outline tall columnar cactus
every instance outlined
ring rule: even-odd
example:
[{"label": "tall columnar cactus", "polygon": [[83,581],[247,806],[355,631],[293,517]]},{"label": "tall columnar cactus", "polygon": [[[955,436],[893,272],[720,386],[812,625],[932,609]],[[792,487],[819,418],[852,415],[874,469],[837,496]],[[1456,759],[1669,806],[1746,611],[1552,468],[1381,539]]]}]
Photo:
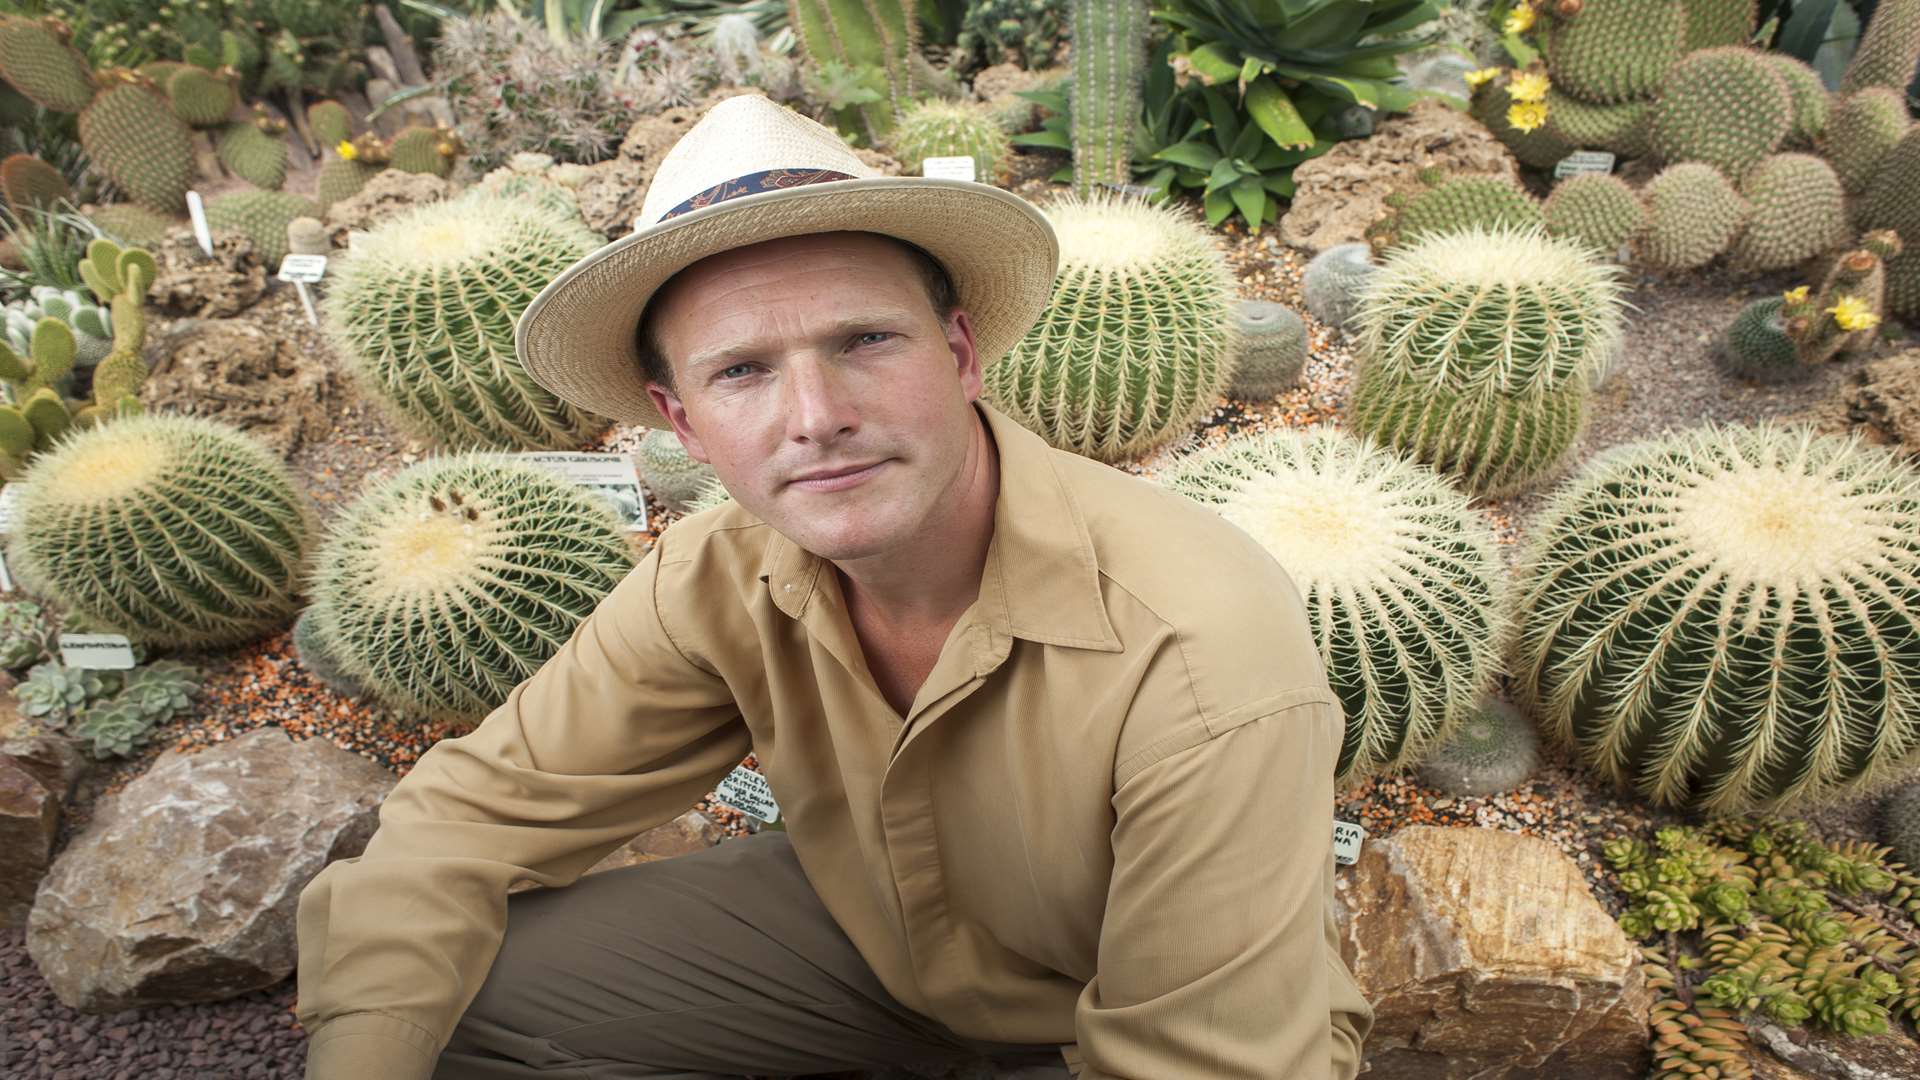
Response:
[{"label": "tall columnar cactus", "polygon": [[1714,166],[1737,184],[1748,170],[1779,148],[1795,127],[1794,100],[1785,80],[1756,50],[1733,47],[1702,50],[1688,55],[1668,74],[1650,116],[1650,140],[1655,153],[1668,162],[1703,162]]},{"label": "tall columnar cactus", "polygon": [[1124,185],[1131,181],[1130,165],[1145,68],[1146,40],[1149,28],[1146,0],[1070,0],[1070,33],[1073,74],[1068,90],[1076,193],[1084,197],[1108,185]]},{"label": "tall columnar cactus", "polygon": [[1302,293],[1307,310],[1316,318],[1332,326],[1345,328],[1357,308],[1358,299],[1368,279],[1377,268],[1372,260],[1370,245],[1356,242],[1334,246],[1323,251],[1309,262],[1302,276]]},{"label": "tall columnar cactus", "polygon": [[1543,224],[1540,206],[1533,197],[1507,180],[1476,175],[1447,180],[1436,168],[1421,173],[1422,190],[1395,193],[1387,197],[1388,213],[1368,230],[1377,249],[1384,250],[1411,243],[1429,235],[1457,232],[1468,228],[1533,227]]},{"label": "tall columnar cactus", "polygon": [[1244,299],[1236,302],[1236,318],[1243,346],[1235,365],[1228,392],[1232,396],[1246,400],[1267,399],[1299,384],[1309,352],[1308,334],[1303,320],[1291,310],[1277,303]]},{"label": "tall columnar cactus", "polygon": [[644,435],[634,456],[637,469],[646,488],[657,500],[669,509],[687,514],[706,484],[717,481],[717,477],[711,466],[693,459],[673,432],[655,428]]},{"label": "tall columnar cactus", "polygon": [[1354,429],[1457,477],[1471,492],[1502,495],[1534,485],[1560,467],[1585,427],[1590,383],[1603,374],[1618,346],[1624,305],[1620,270],[1592,257],[1585,245],[1527,229],[1474,230],[1435,235],[1395,252],[1369,282],[1358,313],[1362,362],[1349,419]]},{"label": "tall columnar cactus", "polygon": [[808,62],[816,67],[834,62],[857,74],[871,73],[871,81],[884,88],[884,96],[869,104],[848,108],[835,120],[842,130],[864,130],[869,146],[884,143],[898,116],[911,104],[919,91],[910,58],[917,48],[918,20],[913,0],[788,0],[789,19]]},{"label": "tall columnar cactus", "polygon": [[293,615],[297,579],[311,531],[310,511],[277,457],[259,442],[223,424],[182,416],[137,416],[79,431],[36,459],[22,481],[20,520],[9,555],[18,572],[69,610],[142,642],[193,647],[232,644],[284,624]]},{"label": "tall columnar cactus", "polygon": [[248,238],[265,266],[277,268],[287,254],[287,226],[294,218],[317,217],[323,212],[312,200],[289,192],[258,190],[240,190],[217,196],[206,204],[206,214],[209,227],[215,233],[236,232]]},{"label": "tall columnar cactus", "polygon": [[135,202],[161,213],[182,213],[194,170],[191,132],[162,95],[141,81],[117,81],[101,91],[79,116],[78,129],[81,142],[91,160],[112,178]]},{"label": "tall columnar cactus", "polygon": [[1639,258],[1657,270],[1677,271],[1701,267],[1728,249],[1744,227],[1750,212],[1747,202],[1719,171],[1710,165],[1694,162],[1669,166],[1651,180],[1642,192],[1648,221],[1639,243]]},{"label": "tall columnar cactus", "polygon": [[1212,507],[1263,545],[1291,575],[1303,597],[1322,662],[1348,721],[1335,773],[1340,784],[1413,764],[1469,714],[1497,672],[1497,642],[1505,632],[1498,601],[1502,568],[1491,527],[1461,493],[1432,471],[1380,447],[1326,428],[1237,437],[1179,459],[1156,477],[1161,484]]},{"label": "tall columnar cactus", "polygon": [[1842,81],[1841,93],[1852,93],[1868,87],[1878,86],[1904,93],[1913,78],[1920,55],[1920,0],[1881,0],[1876,6]]},{"label": "tall columnar cactus", "polygon": [[325,330],[367,387],[411,427],[450,446],[507,449],[572,449],[596,435],[606,424],[552,395],[529,376],[515,356],[514,331],[518,316],[547,283],[602,242],[577,218],[534,200],[504,198],[477,192],[390,218],[361,238],[355,252],[339,260],[323,305]]},{"label": "tall columnar cactus", "polygon": [[1740,188],[1751,209],[1747,225],[1730,249],[1735,264],[1756,271],[1781,270],[1844,245],[1852,238],[1841,180],[1826,162],[1809,154],[1783,153],[1762,160],[1747,175]]},{"label": "tall columnar cactus", "polygon": [[602,502],[546,470],[485,455],[461,455],[422,462],[371,486],[334,526],[319,554],[309,614],[344,674],[392,706],[434,714],[480,716],[502,703],[510,691],[551,657],[632,566],[632,555],[617,521]]},{"label": "tall columnar cactus", "polygon": [[1920,503],[1920,472],[1877,447],[1799,430],[1709,427],[1613,449],[1558,491],[1542,512],[1516,585],[1509,668],[1517,692],[1554,737],[1607,777],[1660,804],[1724,813],[1813,801],[1880,779],[1915,761],[1920,742]]},{"label": "tall columnar cactus", "polygon": [[1567,16],[1556,12],[1551,17],[1548,38],[1554,82],[1588,102],[1614,104],[1650,98],[1656,94],[1668,74],[1686,50],[1688,14],[1684,5],[1671,0],[1588,0]]},{"label": "tall columnar cactus", "polygon": [[901,118],[891,138],[890,150],[906,173],[922,174],[924,159],[931,157],[968,157],[973,160],[976,181],[992,184],[1007,167],[1012,151],[1010,138],[996,115],[984,104],[962,101],[943,101],[935,99],[913,106]]},{"label": "tall columnar cactus", "polygon": [[1880,87],[1870,87],[1849,95],[1841,96],[1835,101],[1822,143],[1822,154],[1837,173],[1849,194],[1860,194],[1867,189],[1887,156],[1910,125],[1903,93]]},{"label": "tall columnar cactus", "polygon": [[1603,256],[1610,257],[1639,234],[1646,224],[1646,211],[1637,194],[1619,177],[1609,174],[1584,174],[1565,179],[1556,185],[1542,207],[1547,232],[1554,236],[1581,241]]},{"label": "tall columnar cactus", "polygon": [[1156,449],[1182,434],[1205,413],[1232,373],[1229,361],[1237,345],[1233,313],[1235,281],[1212,237],[1201,225],[1171,208],[1103,197],[1057,201],[1047,211],[1060,244],[1060,263],[1047,306],[1032,329],[1001,360],[985,369],[987,391],[998,406],[1056,446],[1109,462],[1121,461]]},{"label": "tall columnar cactus", "polygon": [[96,94],[91,71],[84,57],[69,44],[69,35],[62,26],[50,20],[34,20],[22,17],[0,17],[0,76],[33,102],[52,111],[72,113],[84,109]]}]

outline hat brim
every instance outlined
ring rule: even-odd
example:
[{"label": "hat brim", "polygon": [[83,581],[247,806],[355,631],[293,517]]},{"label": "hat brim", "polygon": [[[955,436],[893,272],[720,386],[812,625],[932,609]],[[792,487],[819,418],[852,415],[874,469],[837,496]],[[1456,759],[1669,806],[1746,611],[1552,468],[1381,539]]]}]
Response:
[{"label": "hat brim", "polygon": [[982,364],[996,361],[1034,324],[1048,300],[1058,257],[1057,241],[1045,218],[1024,199],[985,184],[917,177],[882,177],[834,181],[736,198],[695,210],[603,246],[564,271],[536,296],[517,323],[515,343],[519,361],[535,380],[568,403],[622,423],[668,428],[646,392],[635,340],[637,322],[649,299],[673,275],[706,257],[747,245],[791,236],[840,231],[875,232],[908,241],[934,256],[952,280],[960,307],[969,314]]}]

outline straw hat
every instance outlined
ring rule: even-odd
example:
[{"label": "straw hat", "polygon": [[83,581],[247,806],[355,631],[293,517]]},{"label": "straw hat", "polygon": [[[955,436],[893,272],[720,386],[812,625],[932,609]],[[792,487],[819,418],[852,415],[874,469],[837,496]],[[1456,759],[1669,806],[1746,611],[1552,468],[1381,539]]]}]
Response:
[{"label": "straw hat", "polygon": [[1059,251],[1052,230],[1038,210],[1011,193],[978,183],[915,177],[883,177],[864,164],[835,132],[763,97],[743,94],[717,103],[677,142],[663,160],[648,191],[636,231],[589,254],[550,283],[523,313],[515,333],[518,359],[539,384],[576,406],[624,423],[668,427],[648,398],[635,341],[636,324],[648,300],[674,274],[703,258],[735,248],[781,237],[842,230],[882,233],[918,245],[944,268],[971,319],[982,364],[998,359],[1029,329],[1048,299]]}]

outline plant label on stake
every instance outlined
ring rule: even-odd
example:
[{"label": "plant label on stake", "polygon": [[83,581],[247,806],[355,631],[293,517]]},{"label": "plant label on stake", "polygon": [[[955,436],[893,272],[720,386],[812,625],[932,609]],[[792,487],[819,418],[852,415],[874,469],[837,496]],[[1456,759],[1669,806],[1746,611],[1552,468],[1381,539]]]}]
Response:
[{"label": "plant label on stake", "polygon": [[1335,820],[1333,830],[1333,848],[1334,858],[1337,865],[1351,865],[1357,861],[1362,843],[1367,834],[1365,829],[1358,824]]},{"label": "plant label on stake", "polygon": [[96,634],[62,633],[57,640],[62,664],[70,668],[84,668],[100,670],[129,670],[137,665],[130,640],[121,634]]},{"label": "plant label on stake", "polygon": [[532,464],[549,470],[609,502],[624,529],[629,532],[645,532],[648,526],[645,502],[636,468],[631,456],[618,453],[532,451],[499,455],[502,459]]},{"label": "plant label on stake", "polygon": [[1558,162],[1554,168],[1554,176],[1556,180],[1578,175],[1591,174],[1608,174],[1612,172],[1616,159],[1614,153],[1603,151],[1582,151],[1573,152]]},{"label": "plant label on stake", "polygon": [[948,179],[975,182],[977,175],[974,159],[969,156],[926,157],[922,163],[922,175],[927,178]]},{"label": "plant label on stake", "polygon": [[186,194],[187,203],[194,235],[205,256],[212,257],[212,240],[202,198],[196,190],[189,190]]},{"label": "plant label on stake", "polygon": [[768,783],[763,775],[744,766],[738,766],[715,788],[715,795],[722,802],[744,813],[770,824],[778,821],[779,810]]},{"label": "plant label on stake", "polygon": [[317,316],[307,284],[316,283],[324,276],[328,260],[326,255],[308,254],[290,254],[284,257],[277,275],[279,280],[294,283],[310,324],[318,325]]},{"label": "plant label on stake", "polygon": [[18,506],[20,491],[18,484],[8,483],[0,491],[0,536],[11,535],[18,513]]}]

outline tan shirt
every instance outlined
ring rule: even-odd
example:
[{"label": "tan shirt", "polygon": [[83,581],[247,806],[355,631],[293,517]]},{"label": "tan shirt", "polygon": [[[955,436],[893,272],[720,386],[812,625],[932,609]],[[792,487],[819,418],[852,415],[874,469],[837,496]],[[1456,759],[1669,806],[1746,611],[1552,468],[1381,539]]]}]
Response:
[{"label": "tan shirt", "polygon": [[299,1019],[312,1034],[308,1076],[314,1080],[424,1079],[497,954],[510,884],[566,885],[624,840],[680,814],[755,750],[809,881],[888,990],[906,1005],[976,1039],[1058,1045],[1081,1080],[1353,1078],[1372,1015],[1339,956],[1332,913],[1331,784],[1343,725],[1296,588],[1265,550],[1209,511],[1116,470],[1051,448],[1009,419],[983,406],[1000,456],[1000,492],[979,597],[956,624],[904,721],[882,697],[864,662],[833,568],[733,505],[677,523],[550,661],[469,735],[435,745],[388,797],[365,855],[331,864],[300,897]]}]

